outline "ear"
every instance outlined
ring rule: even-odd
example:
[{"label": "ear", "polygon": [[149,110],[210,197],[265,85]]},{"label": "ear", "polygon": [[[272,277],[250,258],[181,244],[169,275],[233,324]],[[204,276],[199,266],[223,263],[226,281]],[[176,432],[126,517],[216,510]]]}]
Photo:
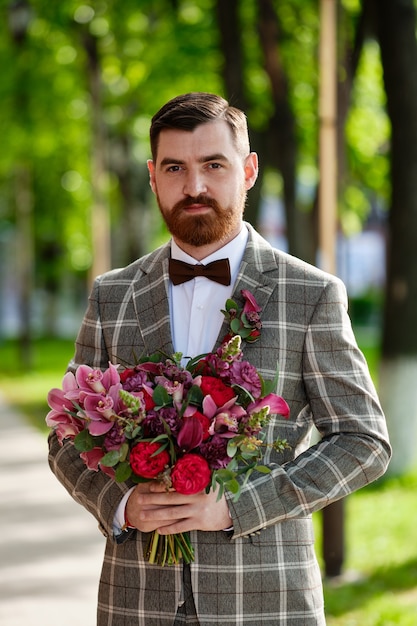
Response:
[{"label": "ear", "polygon": [[147,162],[147,164],[149,175],[149,181],[151,188],[154,193],[156,193],[155,172],[155,165],[153,161],[149,159]]},{"label": "ear", "polygon": [[252,152],[246,157],[244,165],[245,179],[245,184],[246,190],[251,189],[254,185],[257,179],[258,175],[258,156],[256,152]]}]

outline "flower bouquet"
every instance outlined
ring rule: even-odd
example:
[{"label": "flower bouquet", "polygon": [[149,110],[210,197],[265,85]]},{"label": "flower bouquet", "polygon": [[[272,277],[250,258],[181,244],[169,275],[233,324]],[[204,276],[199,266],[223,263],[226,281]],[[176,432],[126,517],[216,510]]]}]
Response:
[{"label": "flower bouquet", "polygon": [[[191,495],[206,490],[218,490],[219,499],[227,489],[238,500],[242,487],[253,471],[270,472],[268,468],[261,464],[265,442],[264,428],[275,413],[288,418],[289,409],[285,400],[273,392],[277,381],[265,381],[253,366],[242,358],[241,340],[253,341],[260,337],[259,309],[252,294],[243,290],[246,305],[241,311],[233,300],[227,301],[224,313],[229,322],[231,331],[217,351],[191,359],[183,366],[181,352],[168,357],[158,353],[144,358],[138,364],[119,373],[119,365],[111,365],[103,372],[82,364],[74,373],[66,372],[61,389],[52,389],[48,395],[48,403],[51,409],[46,418],[47,425],[54,429],[60,444],[66,439],[71,440],[89,469],[104,472],[119,482],[129,481],[133,484],[144,481],[157,480],[180,493]],[[194,556],[188,533],[161,536],[154,530],[145,555],[149,562],[161,565],[192,561]],[[287,447],[286,440],[277,440],[271,444],[278,452]]]}]

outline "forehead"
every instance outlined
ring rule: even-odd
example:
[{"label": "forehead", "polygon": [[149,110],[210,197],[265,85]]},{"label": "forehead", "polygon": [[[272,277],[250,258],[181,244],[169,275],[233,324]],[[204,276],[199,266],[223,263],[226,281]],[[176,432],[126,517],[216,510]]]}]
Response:
[{"label": "forehead", "polygon": [[213,154],[224,154],[225,157],[231,160],[238,157],[238,153],[235,146],[230,128],[224,120],[218,120],[211,122],[201,124],[192,131],[188,131],[177,129],[166,129],[162,130],[159,136],[157,154],[157,162],[169,158],[182,161],[191,160],[201,160]]}]

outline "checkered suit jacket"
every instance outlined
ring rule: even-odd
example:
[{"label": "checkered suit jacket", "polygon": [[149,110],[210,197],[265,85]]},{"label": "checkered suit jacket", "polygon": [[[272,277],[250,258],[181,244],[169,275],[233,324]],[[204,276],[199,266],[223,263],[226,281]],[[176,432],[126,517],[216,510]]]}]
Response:
[{"label": "checkered suit jacket", "polygon": [[[269,440],[285,436],[292,447],[282,455],[271,450],[266,460],[273,470],[269,475],[253,474],[237,503],[228,500],[235,532],[191,532],[196,558],[191,573],[197,611],[201,626],[248,624],[307,626],[324,625],[321,577],[314,554],[311,513],[371,482],[384,473],[391,455],[384,417],[363,358],[356,345],[346,310],[346,293],[341,281],[273,248],[248,225],[249,239],[234,290],[234,298],[241,302],[240,289],[250,289],[262,309],[263,330],[260,341],[245,346],[245,355],[268,379],[273,377],[278,363],[279,375],[278,393],[284,396],[292,409],[289,421],[277,418],[269,426]],[[161,567],[147,564],[142,557],[147,536],[133,530],[123,543],[117,543],[112,534],[113,514],[129,485],[112,482],[104,473],[86,470],[72,444],[58,445],[55,435],[50,436],[50,467],[72,496],[95,516],[108,539],[99,590],[98,626],[172,626],[181,594],[182,566]],[[96,280],[76,343],[76,353],[71,368],[83,363],[105,369],[109,360],[130,364],[143,354],[162,350],[168,354],[173,352],[168,301],[168,260],[171,247],[167,244],[124,269],[111,271]],[[314,423],[321,436],[320,442],[309,448],[309,434]],[[218,338],[225,336],[225,325]]]}]

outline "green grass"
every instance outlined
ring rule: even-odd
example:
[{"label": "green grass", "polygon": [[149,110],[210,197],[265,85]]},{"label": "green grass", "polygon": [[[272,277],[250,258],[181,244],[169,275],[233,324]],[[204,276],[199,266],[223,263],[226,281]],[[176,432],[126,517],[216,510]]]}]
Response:
[{"label": "green grass", "polygon": [[[417,532],[416,528],[417,496],[417,469],[400,478],[384,478],[345,499],[346,556],[344,566],[344,575],[338,579],[324,582],[327,621],[327,626],[417,626]],[[51,387],[60,386],[67,364],[73,353],[73,341],[42,339],[35,342],[33,348],[33,366],[29,370],[20,364],[17,343],[9,341],[0,343],[0,390],[9,401],[25,414],[32,424],[46,432],[44,419],[48,409],[45,396]],[[369,342],[364,341],[362,346],[369,363],[372,375],[376,379],[378,350]],[[314,514],[317,553],[321,562],[321,527],[320,514]]]},{"label": "green grass", "polygon": [[[415,514],[417,502],[417,470],[399,478],[384,478],[345,499],[345,529],[346,555],[343,574],[340,579],[325,582],[325,593],[327,626],[417,626],[417,531],[415,521]],[[320,515],[316,513],[315,522],[317,539],[316,546],[320,561],[321,550]]]},{"label": "green grass", "polygon": [[20,351],[17,341],[7,341],[0,344],[0,389],[5,398],[25,415],[30,423],[38,428],[46,431],[45,417],[49,409],[46,400],[48,391],[53,387],[60,387],[68,363],[74,352],[74,341],[53,339],[36,339],[33,344],[31,356],[32,366],[29,368],[20,362]]}]

